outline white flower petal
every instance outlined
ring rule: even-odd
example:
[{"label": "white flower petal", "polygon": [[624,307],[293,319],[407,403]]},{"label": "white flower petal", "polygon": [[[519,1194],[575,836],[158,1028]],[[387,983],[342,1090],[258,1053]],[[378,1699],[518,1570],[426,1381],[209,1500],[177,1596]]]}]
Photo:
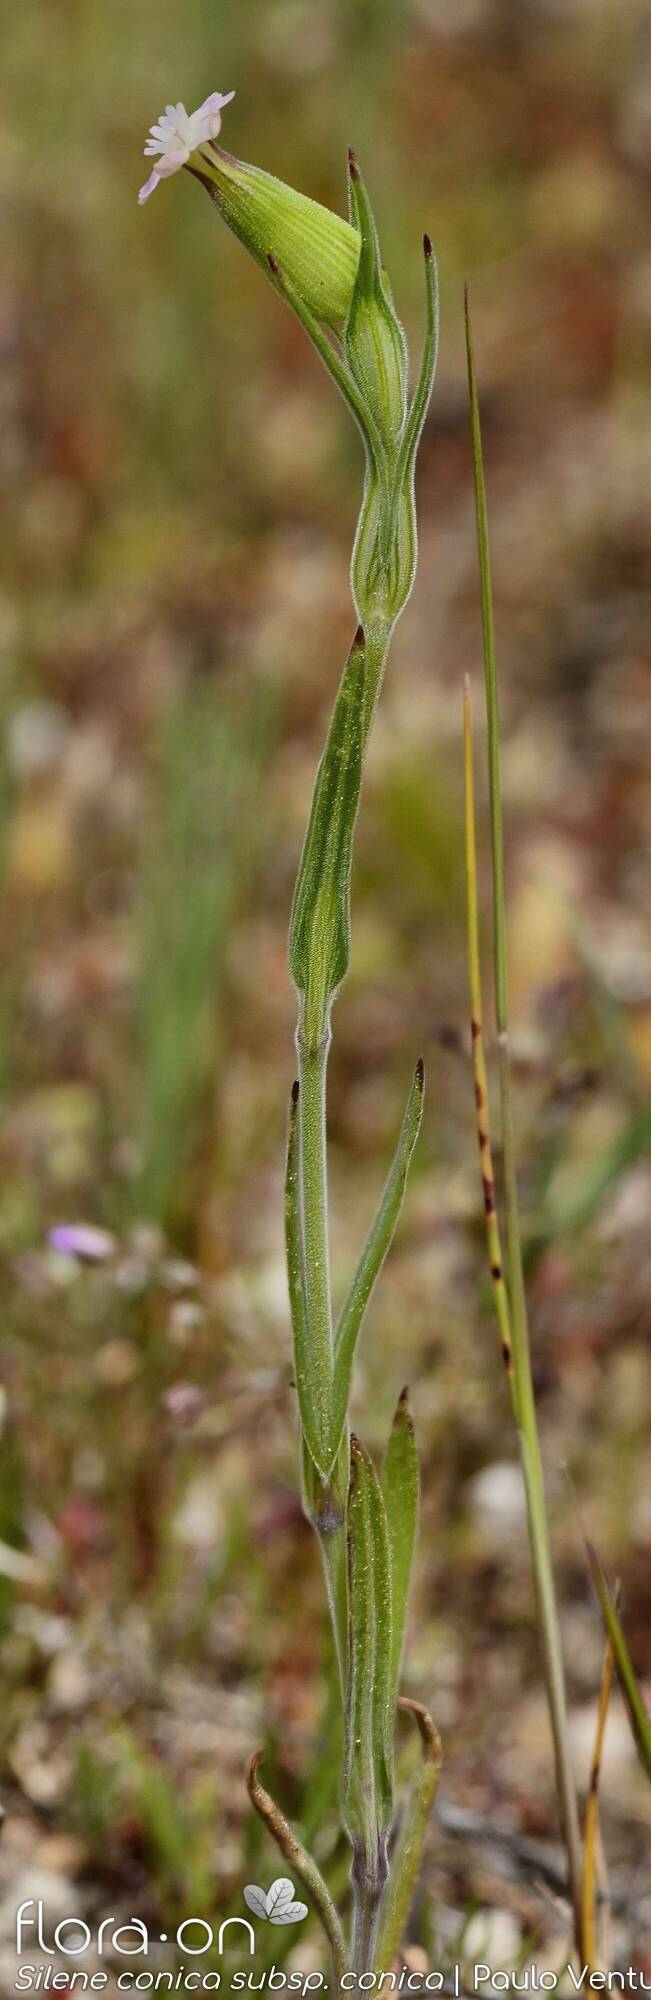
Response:
[{"label": "white flower petal", "polygon": [[150,128],[144,149],[144,156],[157,159],[156,168],[139,195],[139,201],[145,202],[160,179],[169,177],[186,164],[192,152],[218,134],[221,126],[221,111],[233,98],[234,92],[225,93],[213,92],[195,112],[189,115],[183,102],[167,105],[163,114]]},{"label": "white flower petal", "polygon": [[158,172],[153,171],[146,182],[140,189],[138,195],[138,201],[139,205],[143,205],[155,190],[159,183],[160,176]]}]

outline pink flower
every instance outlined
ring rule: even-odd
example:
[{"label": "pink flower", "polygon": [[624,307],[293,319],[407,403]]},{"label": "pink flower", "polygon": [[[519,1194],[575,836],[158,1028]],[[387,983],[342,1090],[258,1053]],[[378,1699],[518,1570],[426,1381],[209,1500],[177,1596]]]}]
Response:
[{"label": "pink flower", "polygon": [[57,1224],[50,1230],[48,1240],[51,1247],[62,1254],[93,1262],[101,1261],[111,1256],[115,1248],[115,1240],[109,1233],[91,1224]]},{"label": "pink flower", "polygon": [[221,127],[221,110],[233,99],[235,92],[224,94],[213,92],[195,112],[188,114],[183,104],[167,105],[159,120],[151,128],[144,150],[146,156],[157,156],[157,163],[146,182],[139,190],[138,200],[141,205],[146,201],[162,179],[168,177],[186,165],[192,153],[208,141],[217,137]]}]

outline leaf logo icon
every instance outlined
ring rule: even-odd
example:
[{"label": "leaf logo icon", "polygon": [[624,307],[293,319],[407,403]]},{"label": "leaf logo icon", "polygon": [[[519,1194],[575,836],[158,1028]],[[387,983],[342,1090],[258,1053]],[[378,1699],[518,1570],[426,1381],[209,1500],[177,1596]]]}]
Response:
[{"label": "leaf logo icon", "polygon": [[276,1924],[287,1924],[302,1921],[308,1914],[307,1904],[295,1900],[295,1886],[289,1878],[276,1878],[267,1892],[255,1884],[246,1885],[243,1891],[244,1899],[249,1909],[258,1917]]}]

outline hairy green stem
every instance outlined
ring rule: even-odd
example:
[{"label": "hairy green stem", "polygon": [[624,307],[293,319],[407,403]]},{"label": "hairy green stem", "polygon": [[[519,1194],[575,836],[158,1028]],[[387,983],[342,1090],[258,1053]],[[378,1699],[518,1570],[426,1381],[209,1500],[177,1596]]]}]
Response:
[{"label": "hairy green stem", "polygon": [[393,627],[390,622],[371,618],[365,623],[366,646],[366,677],[364,723],[364,742],[368,738],[383,681]]},{"label": "hairy green stem", "polygon": [[[326,1081],[330,1034],[329,1026],[322,1041],[316,1047],[306,1042],[299,1022],[296,1040],[299,1065],[299,1145],[300,1183],[307,1321],[313,1342],[321,1357],[321,1365],[325,1374],[328,1354],[332,1363],[332,1320],[329,1249],[326,1140]],[[331,1379],[324,1383],[323,1406],[328,1407],[331,1391]]]},{"label": "hairy green stem", "polygon": [[360,1849],[355,1849],[351,1873],[353,1896],[353,1922],[352,1955],[353,1970],[357,1977],[372,1971],[374,1966],[375,1947],[383,1900],[388,1880],[388,1863],[386,1841],[379,1841],[376,1855],[371,1858]]},{"label": "hairy green stem", "polygon": [[332,1475],[326,1482],[318,1473],[303,1437],[303,1496],[305,1513],[318,1538],[323,1563],[328,1603],[334,1639],[343,1706],[346,1700],[348,1664],[348,1603],[346,1510],[349,1478],[349,1435],[346,1427]]},{"label": "hairy green stem", "polygon": [[344,1936],[334,1904],[315,1861],[302,1845],[278,1805],[262,1785],[258,1775],[260,1753],[256,1753],[250,1761],[247,1779],[249,1795],[256,1810],[269,1829],[284,1857],[295,1870],[302,1884],[315,1906],[330,1946],[336,1994],[341,1988],[341,1980],[350,1967]]}]

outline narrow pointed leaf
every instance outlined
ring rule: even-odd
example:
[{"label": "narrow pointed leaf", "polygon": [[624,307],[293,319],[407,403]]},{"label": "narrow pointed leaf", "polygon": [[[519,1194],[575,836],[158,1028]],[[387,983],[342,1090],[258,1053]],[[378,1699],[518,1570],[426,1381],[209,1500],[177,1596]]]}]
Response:
[{"label": "narrow pointed leaf", "polygon": [[377,1789],[380,1828],[382,1833],[388,1832],[393,1818],[393,1792],[395,1713],[395,1698],[391,1668],[393,1655],[393,1619],[390,1553],[387,1518],[381,1487],[370,1458],[368,1464],[369,1494],[369,1511],[373,1552],[375,1608],[375,1635],[376,1659],[373,1692],[373,1722],[374,1750],[378,1774]]},{"label": "narrow pointed leaf", "polygon": [[438,348],[438,296],[436,264],[430,238],[424,237],[427,311],[426,333],[419,376],[392,468],[390,501],[385,513],[380,553],[385,574],[385,589],[392,616],[397,617],[409,598],[415,577],[418,545],[415,494],[415,462],[430,400],[436,368]]},{"label": "narrow pointed leaf", "polygon": [[351,1438],[351,1477],[348,1518],[349,1528],[349,1677],[346,1723],[346,1756],[343,1804],[344,1819],[354,1848],[362,1850],[370,1867],[374,1868],[378,1851],[388,1832],[393,1811],[393,1720],[391,1698],[391,1590],[388,1532],[381,1490],[371,1460],[357,1438]]},{"label": "narrow pointed leaf", "polygon": [[349,1677],[346,1720],[346,1759],[344,1777],[343,1816],[351,1841],[362,1845],[366,1852],[372,1851],[376,1826],[376,1777],[373,1750],[373,1715],[372,1696],[375,1667],[375,1617],[373,1559],[365,1461],[359,1441],[354,1436],[351,1440],[351,1470],[348,1515],[349,1606]]},{"label": "narrow pointed leaf", "polygon": [[368,1235],[338,1322],[335,1338],[335,1374],[333,1398],[334,1413],[333,1430],[337,1448],[345,1423],[355,1350],[365,1311],[375,1282],[392,1241],[402,1205],[409,1166],[422,1119],[424,1084],[424,1064],[419,1059],[411,1086],[396,1151],[377,1212]]},{"label": "narrow pointed leaf", "polygon": [[406,476],[412,483],[416,456],[430,401],[438,360],[439,315],[438,274],[434,250],[429,236],[425,234],[423,241],[426,291],[426,330],[418,381],[411,402],[400,449],[397,483],[402,486]]},{"label": "narrow pointed leaf", "polygon": [[420,1732],[422,1749],[421,1763],[413,1780],[396,1847],[392,1857],[390,1878],[385,1900],[375,1956],[378,1969],[390,1968],[403,1941],[410,1907],[417,1879],[429,1817],[438,1786],[442,1757],[439,1735],[426,1709],[421,1704],[403,1699],[399,1703],[400,1709],[414,1717]]},{"label": "narrow pointed leaf", "polygon": [[642,1766],[647,1776],[651,1779],[651,1719],[644,1703],[618,1613],[610,1591],[601,1562],[595,1550],[588,1543],[587,1552],[591,1575],[599,1603],[605,1629],[612,1644],[617,1672],[628,1713],[631,1729]]},{"label": "narrow pointed leaf", "polygon": [[378,236],[370,201],[355,155],[351,152],[349,156],[351,220],[361,239],[361,248],[344,335],[345,352],[352,372],[387,444],[398,438],[404,422],[406,391],[406,346],[404,334],[394,308],[387,279],[382,269]]},{"label": "narrow pointed leaf", "polygon": [[392,1605],[392,1647],[391,1668],[392,1700],[396,1703],[411,1574],[417,1532],[420,1488],[418,1453],[406,1388],[399,1399],[385,1456],[382,1477],[382,1489],[387,1518],[391,1571]]},{"label": "narrow pointed leaf", "polygon": [[332,1375],[329,1342],[319,1339],[316,1329],[309,1329],[305,1294],[298,1156],[298,1115],[299,1089],[294,1084],[289,1112],[285,1183],[285,1242],[294,1353],[294,1368],[301,1423],[311,1458],[321,1473],[327,1473],[332,1463],[329,1417],[332,1405]]},{"label": "narrow pointed leaf", "polygon": [[326,1036],[332,999],[347,970],[350,950],[350,893],[353,836],[359,801],[364,739],[365,643],[363,630],[359,628],[339,687],[324,753],[320,761],[293,903],[290,926],[290,971],[301,998],[301,1032],[309,1046],[319,1047]]}]

